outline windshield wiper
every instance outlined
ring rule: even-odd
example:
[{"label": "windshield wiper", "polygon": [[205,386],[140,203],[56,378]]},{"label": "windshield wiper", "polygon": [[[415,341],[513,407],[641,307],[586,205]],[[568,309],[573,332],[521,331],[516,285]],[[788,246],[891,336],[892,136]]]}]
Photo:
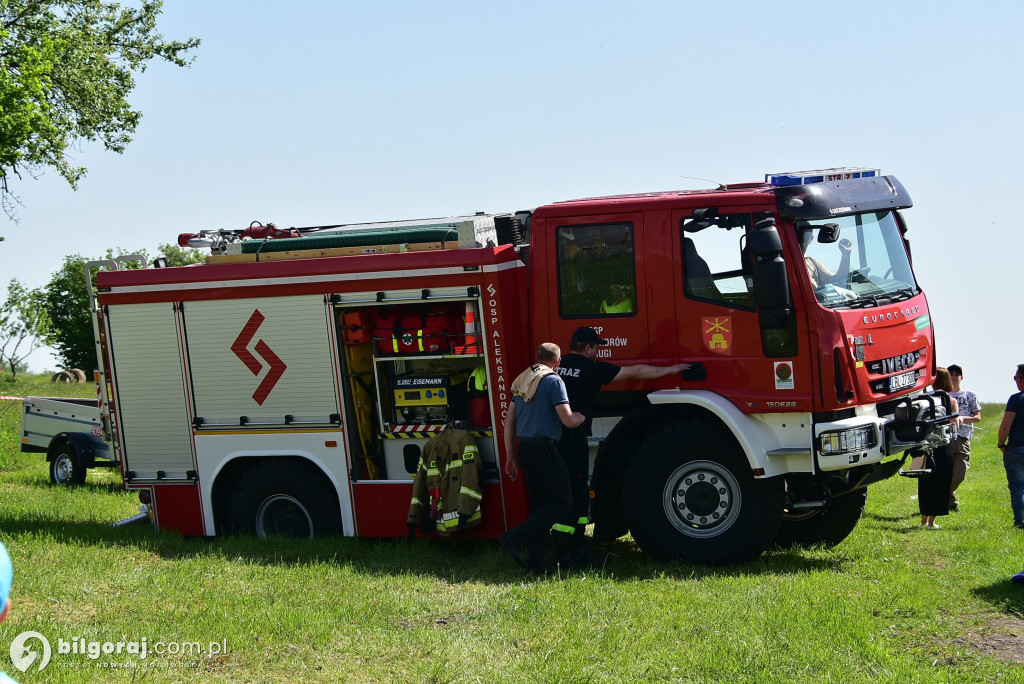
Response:
[{"label": "windshield wiper", "polygon": [[915,296],[915,291],[913,287],[908,287],[895,290],[886,294],[886,298],[893,302],[898,302],[907,300]]},{"label": "windshield wiper", "polygon": [[915,296],[915,292],[913,288],[908,287],[890,292],[883,292],[871,294],[863,294],[855,298],[839,302],[835,305],[828,308],[846,308],[857,309],[882,306],[893,303],[904,301]]},{"label": "windshield wiper", "polygon": [[836,307],[839,308],[849,308],[856,309],[872,307],[876,307],[888,302],[888,300],[880,299],[877,295],[871,294],[866,294],[844,302],[842,302],[843,307]]}]

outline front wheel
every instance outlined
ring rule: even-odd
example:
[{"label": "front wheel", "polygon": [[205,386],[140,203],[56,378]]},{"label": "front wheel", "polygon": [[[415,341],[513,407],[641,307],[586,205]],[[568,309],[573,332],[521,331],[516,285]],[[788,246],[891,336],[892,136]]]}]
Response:
[{"label": "front wheel", "polygon": [[53,485],[62,486],[80,485],[84,483],[86,478],[87,468],[84,464],[84,459],[74,445],[69,443],[63,443],[53,449],[50,461],[50,480]]},{"label": "front wheel", "polygon": [[832,547],[837,545],[850,535],[857,525],[863,513],[867,497],[867,489],[861,489],[832,498],[827,508],[810,511],[785,510],[775,543],[781,547],[822,545],[826,547]]},{"label": "front wheel", "polygon": [[259,463],[251,467],[239,477],[227,505],[227,530],[234,533],[250,534],[259,538],[278,537],[310,538],[340,534],[342,529],[338,498],[333,486],[319,469],[307,464],[290,461]]},{"label": "front wheel", "polygon": [[731,434],[722,428],[709,427],[695,420],[672,424],[650,437],[636,454],[627,471],[624,486],[625,512],[630,531],[644,552],[660,559],[675,559],[713,565],[747,562],[756,558],[769,546],[776,534],[783,506],[783,483],[778,479],[756,480],[742,451]]}]

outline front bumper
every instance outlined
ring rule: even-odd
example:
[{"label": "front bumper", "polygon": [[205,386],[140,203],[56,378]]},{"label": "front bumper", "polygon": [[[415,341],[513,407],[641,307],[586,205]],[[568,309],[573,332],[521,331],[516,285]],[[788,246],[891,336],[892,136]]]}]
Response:
[{"label": "front bumper", "polygon": [[865,412],[854,417],[815,424],[813,447],[818,469],[822,471],[837,471],[857,466],[881,462],[885,457],[922,449],[929,449],[948,443],[952,437],[952,412],[949,397],[943,391],[927,394],[909,395],[899,402],[891,416],[880,416]]}]

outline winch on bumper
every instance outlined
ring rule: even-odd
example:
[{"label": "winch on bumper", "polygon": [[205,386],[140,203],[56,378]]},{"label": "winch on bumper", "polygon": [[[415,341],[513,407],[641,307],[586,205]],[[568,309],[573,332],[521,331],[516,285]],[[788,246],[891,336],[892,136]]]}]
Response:
[{"label": "winch on bumper", "polygon": [[[950,399],[945,392],[938,391],[933,393],[909,395],[896,404],[892,415],[874,416],[865,414],[815,425],[814,450],[819,471],[839,471],[858,466],[866,466],[862,485],[884,479],[896,473],[905,459],[905,452],[914,452],[949,443],[953,416]],[[881,463],[885,457],[904,453],[904,458]]]}]

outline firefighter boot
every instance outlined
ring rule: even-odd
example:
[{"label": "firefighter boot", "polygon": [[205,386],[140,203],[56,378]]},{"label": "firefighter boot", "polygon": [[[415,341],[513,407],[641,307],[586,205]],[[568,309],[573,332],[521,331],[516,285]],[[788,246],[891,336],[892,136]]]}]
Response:
[{"label": "firefighter boot", "polygon": [[568,562],[572,568],[602,568],[607,559],[607,554],[602,554],[593,552],[588,549],[585,543],[580,540],[573,545],[568,556]]},{"label": "firefighter boot", "polygon": [[572,558],[572,554],[574,539],[574,535],[560,531],[553,531],[551,534],[551,545],[552,565],[556,565],[565,570],[571,569],[574,565]]}]

